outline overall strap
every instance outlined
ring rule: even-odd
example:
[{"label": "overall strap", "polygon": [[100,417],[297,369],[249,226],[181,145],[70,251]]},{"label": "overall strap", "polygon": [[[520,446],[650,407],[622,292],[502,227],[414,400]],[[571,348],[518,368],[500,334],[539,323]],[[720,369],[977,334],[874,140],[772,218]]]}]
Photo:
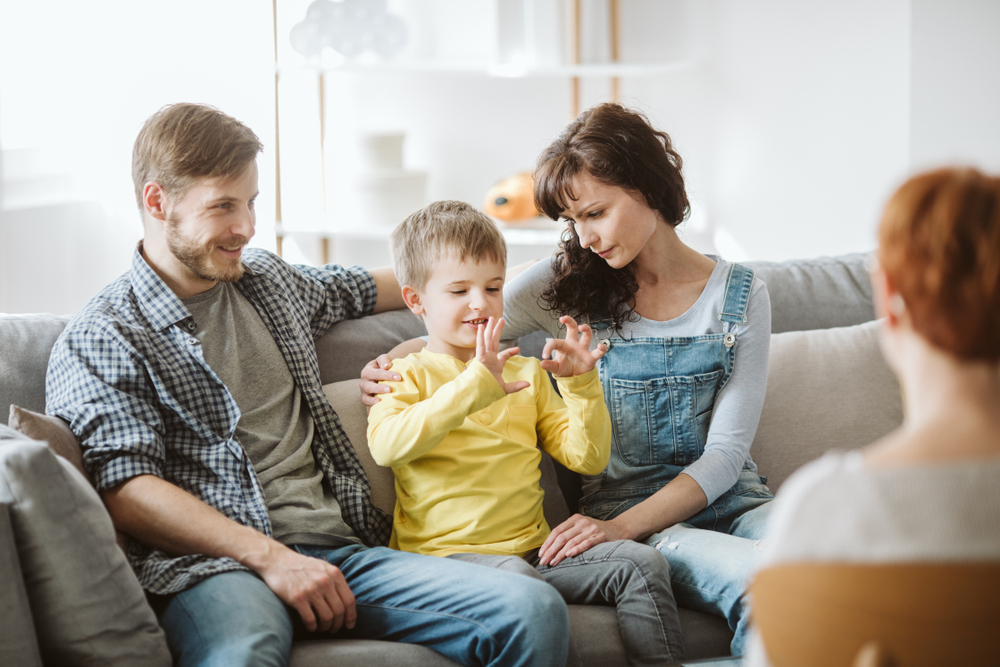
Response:
[{"label": "overall strap", "polygon": [[753,270],[739,264],[734,263],[730,265],[726,284],[726,288],[723,306],[719,316],[719,320],[730,323],[743,324],[747,323],[746,315],[749,298],[754,276]]}]

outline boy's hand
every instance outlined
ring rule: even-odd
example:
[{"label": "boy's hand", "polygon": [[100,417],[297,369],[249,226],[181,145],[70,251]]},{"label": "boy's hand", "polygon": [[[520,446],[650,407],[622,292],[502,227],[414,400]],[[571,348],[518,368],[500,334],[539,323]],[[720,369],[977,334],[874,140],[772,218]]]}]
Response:
[{"label": "boy's hand", "polygon": [[[589,347],[593,336],[591,328],[587,323],[579,326],[571,316],[563,316],[558,320],[567,327],[565,339],[548,339],[543,349],[541,367],[556,377],[564,377],[581,375],[588,372],[594,368],[598,360],[606,353],[607,349],[604,345],[600,345],[594,350],[590,352]],[[554,353],[553,359],[548,358]]]},{"label": "boy's hand", "polygon": [[477,341],[475,358],[483,364],[490,371],[507,394],[514,393],[530,386],[530,382],[522,381],[509,383],[505,382],[502,376],[503,367],[508,359],[519,352],[519,347],[509,348],[503,351],[499,351],[501,333],[504,326],[504,321],[501,317],[497,322],[491,316],[485,325],[480,324],[477,329]]}]

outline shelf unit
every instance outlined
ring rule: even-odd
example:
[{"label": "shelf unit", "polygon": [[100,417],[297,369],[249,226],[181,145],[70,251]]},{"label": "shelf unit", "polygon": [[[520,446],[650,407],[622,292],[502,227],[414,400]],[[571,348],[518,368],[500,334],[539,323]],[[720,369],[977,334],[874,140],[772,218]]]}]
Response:
[{"label": "shelf unit", "polygon": [[[580,78],[606,78],[612,81],[612,99],[619,99],[619,78],[651,76],[688,71],[695,67],[695,62],[688,60],[642,63],[619,63],[619,0],[609,0],[611,62],[598,64],[580,63],[580,0],[568,0],[569,35],[568,64],[555,66],[529,66],[483,61],[414,60],[395,62],[385,62],[345,59],[334,53],[332,58],[314,57],[308,62],[289,65],[278,62],[277,0],[273,0],[275,27],[275,49],[276,149],[278,142],[278,81],[282,72],[290,70],[315,72],[319,89],[319,139],[321,146],[325,140],[325,110],[323,106],[326,75],[342,73],[364,75],[377,75],[381,73],[415,73],[470,74],[499,78],[568,77],[571,81],[570,120],[579,114]],[[280,162],[276,166],[276,244],[278,253],[282,255],[284,238],[298,238],[301,244],[314,246],[302,249],[311,260],[323,263],[336,260],[346,253],[359,254],[358,249],[366,243],[384,246],[391,229],[372,227],[361,229],[335,226],[325,230],[300,231],[282,221],[281,203]],[[532,253],[550,253],[558,243],[563,226],[542,218],[527,224],[512,226],[500,225],[509,246],[510,263],[515,264]],[[320,157],[321,183],[326,183],[324,158]],[[389,262],[388,249],[384,248],[378,256]]]}]

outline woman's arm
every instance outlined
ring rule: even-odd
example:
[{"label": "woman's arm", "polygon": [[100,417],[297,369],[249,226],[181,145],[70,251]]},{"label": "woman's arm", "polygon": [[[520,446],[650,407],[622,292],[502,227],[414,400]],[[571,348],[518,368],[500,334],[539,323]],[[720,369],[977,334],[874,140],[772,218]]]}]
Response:
[{"label": "woman's arm", "polygon": [[699,485],[688,475],[681,473],[651,497],[608,522],[577,514],[553,529],[539,551],[540,561],[542,565],[554,565],[566,558],[581,554],[599,543],[624,539],[641,540],[656,532],[690,517],[707,506],[707,498]]}]

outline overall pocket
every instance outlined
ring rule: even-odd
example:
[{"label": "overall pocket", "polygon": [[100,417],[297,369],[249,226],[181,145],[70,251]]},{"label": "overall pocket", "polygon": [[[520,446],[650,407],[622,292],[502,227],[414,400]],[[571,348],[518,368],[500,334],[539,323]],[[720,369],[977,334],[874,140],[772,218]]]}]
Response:
[{"label": "overall pocket", "polygon": [[717,370],[703,374],[657,378],[641,381],[611,378],[609,382],[611,392],[610,401],[614,445],[622,462],[633,467],[667,464],[674,465],[688,465],[703,453],[714,404],[714,394],[724,371]]}]

